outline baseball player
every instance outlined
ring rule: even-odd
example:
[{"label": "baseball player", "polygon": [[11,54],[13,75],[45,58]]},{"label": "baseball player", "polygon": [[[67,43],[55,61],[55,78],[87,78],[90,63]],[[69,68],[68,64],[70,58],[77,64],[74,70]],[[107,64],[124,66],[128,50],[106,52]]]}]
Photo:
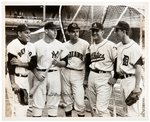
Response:
[{"label": "baseball player", "polygon": [[130,117],[136,116],[140,116],[140,115],[142,111],[143,88],[141,75],[142,71],[142,67],[143,63],[142,58],[142,51],[139,45],[129,38],[129,31],[130,27],[129,24],[124,21],[120,21],[116,27],[115,25],[115,31],[118,38],[122,42],[118,43],[117,50],[118,50],[117,59],[117,68],[118,78],[121,79],[121,88],[124,90],[125,96],[126,99],[131,92],[132,91],[136,93],[140,93],[142,88],[142,93],[140,96],[139,100],[134,104],[130,106],[127,106],[127,116],[132,116]]},{"label": "baseball player", "polygon": [[[35,84],[39,82],[41,82],[40,86],[37,89],[34,95],[33,96],[33,117],[41,117],[42,115],[42,111],[45,106],[45,103],[47,103],[48,113],[48,117],[56,117],[58,112],[58,107],[60,100],[61,89],[60,74],[60,67],[63,67],[67,65],[67,59],[69,52],[66,48],[61,42],[56,39],[58,27],[52,22],[47,22],[44,27],[45,31],[45,37],[34,44],[36,52],[37,58],[37,66],[35,70],[34,71],[36,77],[37,77],[34,82]],[[45,77],[44,73],[48,68],[51,64],[53,64],[46,75]],[[62,50],[62,52],[59,57],[59,53],[61,52]]]},{"label": "baseball player", "polygon": [[[62,98],[65,104],[65,111],[66,117],[71,117],[72,115],[73,104],[76,111],[77,111],[78,117],[84,117],[85,106],[84,99],[84,90],[83,86],[84,80],[85,62],[86,54],[88,53],[87,50],[89,46],[89,43],[86,41],[80,38],[79,37],[79,31],[80,29],[77,23],[70,23],[68,27],[69,37],[70,35],[70,40],[68,41],[64,44],[67,48],[69,51],[68,59],[68,63],[66,67],[62,70],[62,89],[63,95],[62,93]],[[72,98],[72,94],[73,92],[73,96]]]},{"label": "baseball player", "polygon": [[[8,69],[10,78],[11,86],[14,92],[15,92],[21,88],[26,89],[28,92],[29,94],[29,87],[28,76],[29,70],[34,70],[32,69],[36,67],[36,61],[35,50],[33,44],[29,42],[30,40],[30,31],[27,25],[23,24],[22,24],[18,26],[17,29],[18,38],[15,39],[9,43],[7,47],[8,61]],[[24,117],[26,116],[27,112],[28,105],[21,105],[18,100],[16,93],[14,96],[14,116],[19,117]]]},{"label": "baseball player", "polygon": [[111,96],[112,88],[112,86],[108,84],[110,78],[111,80],[112,76],[111,73],[114,69],[114,64],[116,57],[116,45],[112,42],[103,38],[104,29],[102,24],[97,22],[96,22],[92,24],[92,28],[90,28],[92,34],[93,44],[91,44],[89,49],[90,53],[91,64],[89,65],[90,69],[90,72],[88,80],[88,84],[89,98],[92,109],[96,109],[98,116],[103,117],[109,117],[110,115],[108,108],[110,96]]}]

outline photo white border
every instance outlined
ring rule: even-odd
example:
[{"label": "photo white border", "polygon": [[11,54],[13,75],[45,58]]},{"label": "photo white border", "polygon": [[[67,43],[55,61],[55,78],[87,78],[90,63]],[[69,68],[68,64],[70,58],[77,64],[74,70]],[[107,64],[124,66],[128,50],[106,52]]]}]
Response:
[{"label": "photo white border", "polygon": [[[147,105],[147,107],[146,108],[148,112],[146,116],[148,117],[143,119],[138,118],[134,118],[133,120],[137,119],[137,121],[147,121],[149,120],[150,110],[149,104],[150,100],[149,91],[150,93],[149,87],[150,89],[150,76],[149,73],[148,75],[150,66],[149,59],[150,55],[149,48],[150,42],[149,34],[150,36],[149,29],[150,25],[149,24],[149,14],[150,16],[149,8],[150,8],[149,4],[149,0],[138,0],[131,2],[131,0],[126,0],[125,2],[123,1],[117,0],[111,1],[113,0],[74,0],[76,1],[70,0],[71,1],[65,0],[58,0],[54,1],[44,0],[46,1],[38,0],[40,1],[28,0],[23,1],[17,0],[2,0],[1,2],[0,9],[2,10],[0,16],[1,20],[0,24],[1,26],[0,30],[1,34],[0,35],[1,39],[0,43],[2,51],[0,51],[1,61],[0,61],[2,64],[0,68],[0,74],[2,75],[2,79],[1,83],[2,87],[1,87],[3,92],[1,96],[2,96],[2,105],[4,101],[3,100],[5,99],[4,92],[5,90],[3,86],[4,86],[5,73],[4,72],[5,66],[4,61],[5,63],[5,58],[3,58],[3,57],[5,53],[5,31],[5,15],[4,6],[7,5],[23,5],[21,4],[28,5],[45,5],[49,4],[54,5],[124,5],[131,6],[137,4],[135,5],[140,5],[145,2],[147,3],[146,14],[145,31],[147,36],[145,37],[146,53],[146,63],[145,67],[149,67],[147,68],[146,69],[146,76],[145,76],[147,81],[146,88],[146,93],[148,93],[146,97],[149,97],[145,100]],[[85,120],[92,121],[103,121],[101,120],[108,121],[127,121],[131,120],[132,122],[132,118],[123,118],[125,117],[118,118],[120,117],[112,118],[114,117],[108,118],[98,118],[86,117],[82,119],[83,118],[78,118],[74,117],[70,118],[61,117],[53,118],[47,118],[43,117],[39,119],[35,119],[28,117],[30,118],[25,118],[24,120],[36,121],[40,120],[39,121],[43,120],[46,121],[71,121],[69,120],[76,121],[87,121]],[[3,108],[1,109],[3,114],[1,114],[3,117],[4,111],[5,109]],[[7,120],[6,118],[2,118],[3,120]],[[17,120],[19,120],[18,118]]]}]

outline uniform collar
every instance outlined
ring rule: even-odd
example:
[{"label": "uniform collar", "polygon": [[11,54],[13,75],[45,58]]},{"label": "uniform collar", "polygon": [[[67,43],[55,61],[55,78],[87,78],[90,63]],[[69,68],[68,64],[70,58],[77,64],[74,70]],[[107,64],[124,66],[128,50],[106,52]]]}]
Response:
[{"label": "uniform collar", "polygon": [[26,45],[27,43],[28,42],[23,42],[22,40],[18,38],[18,40],[19,40],[21,44]]}]

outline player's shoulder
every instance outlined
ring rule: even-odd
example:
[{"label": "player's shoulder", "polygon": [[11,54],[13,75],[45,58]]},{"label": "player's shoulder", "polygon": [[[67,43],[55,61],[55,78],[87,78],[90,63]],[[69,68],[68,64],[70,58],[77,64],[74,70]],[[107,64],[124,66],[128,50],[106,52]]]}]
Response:
[{"label": "player's shoulder", "polygon": [[62,42],[56,39],[55,38],[54,42],[60,44],[62,44]]},{"label": "player's shoulder", "polygon": [[33,43],[35,45],[41,45],[41,44],[43,40],[44,39],[41,39]]},{"label": "player's shoulder", "polygon": [[117,48],[117,45],[113,42],[110,40],[106,40],[106,45],[107,43],[108,47],[113,48]]},{"label": "player's shoulder", "polygon": [[120,47],[122,44],[122,42],[120,42],[115,45],[118,47]]},{"label": "player's shoulder", "polygon": [[69,42],[71,41],[69,40],[63,43],[65,46],[66,46],[70,44]]},{"label": "player's shoulder", "polygon": [[85,40],[81,38],[79,38],[79,41],[84,44],[87,45],[89,45],[89,43]]},{"label": "player's shoulder", "polygon": [[60,41],[56,39],[55,39],[53,43],[54,45],[59,46],[63,46],[63,43]]},{"label": "player's shoulder", "polygon": [[138,43],[136,43],[133,39],[132,41],[132,48],[137,49],[135,50],[140,50],[141,52],[142,49]]},{"label": "player's shoulder", "polygon": [[113,41],[109,40],[106,40],[109,45],[116,45]]},{"label": "player's shoulder", "polygon": [[32,46],[34,44],[32,42],[28,42],[27,44]]},{"label": "player's shoulder", "polygon": [[32,42],[28,42],[27,45],[28,47],[33,48],[34,48],[34,43]]},{"label": "player's shoulder", "polygon": [[18,46],[19,41],[16,37],[16,39],[14,39],[9,43],[7,47],[14,46]]}]

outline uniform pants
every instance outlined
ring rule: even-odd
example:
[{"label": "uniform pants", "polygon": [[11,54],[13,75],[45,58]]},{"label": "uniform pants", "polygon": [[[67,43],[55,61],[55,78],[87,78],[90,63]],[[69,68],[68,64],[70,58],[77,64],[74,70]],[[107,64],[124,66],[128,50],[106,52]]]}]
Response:
[{"label": "uniform pants", "polygon": [[111,96],[112,88],[108,83],[109,78],[111,77],[111,73],[107,72],[108,73],[96,73],[92,71],[91,70],[89,76],[88,81],[88,85],[89,97],[88,95],[92,109],[96,109],[98,113],[98,116],[105,117],[110,116],[109,110],[108,109],[109,101]]},{"label": "uniform pants", "polygon": [[62,74],[62,98],[65,104],[65,111],[67,112],[72,110],[73,104],[75,109],[78,113],[79,114],[84,114],[85,109],[84,96],[83,79],[83,72],[81,71],[72,70],[68,69],[63,69]]},{"label": "uniform pants", "polygon": [[[46,77],[44,81],[42,81],[40,85],[37,89],[34,95],[33,96],[33,116],[42,116],[42,112],[43,108],[47,107],[48,109],[48,115],[53,116],[57,116],[58,111],[58,107],[60,100],[61,87],[60,80],[60,71],[55,71],[51,72],[48,72]],[[38,83],[37,79],[35,77],[35,79],[34,83]],[[45,107],[45,103],[47,103],[46,105]]]},{"label": "uniform pants", "polygon": [[[8,98],[9,100],[11,105],[12,115],[10,116],[14,117],[18,117],[16,118],[21,117],[27,117],[27,113],[28,105],[21,105],[18,100],[18,98],[16,94],[15,95],[13,90],[12,92],[12,89],[10,81],[7,75],[6,79],[7,77],[7,83],[6,81],[7,85],[6,83],[7,87]],[[15,76],[15,81],[17,85],[21,88],[26,89],[29,94],[29,88],[28,77],[21,77]]]},{"label": "uniform pants", "polygon": [[[141,116],[142,110],[143,100],[144,92],[142,79],[140,83],[140,88],[142,88],[142,92],[140,96],[138,101],[131,106],[127,106],[127,116],[132,117]],[[124,91],[125,99],[128,97],[131,92],[135,87],[135,76],[133,76],[123,79],[121,79],[120,86],[122,91]]]}]

